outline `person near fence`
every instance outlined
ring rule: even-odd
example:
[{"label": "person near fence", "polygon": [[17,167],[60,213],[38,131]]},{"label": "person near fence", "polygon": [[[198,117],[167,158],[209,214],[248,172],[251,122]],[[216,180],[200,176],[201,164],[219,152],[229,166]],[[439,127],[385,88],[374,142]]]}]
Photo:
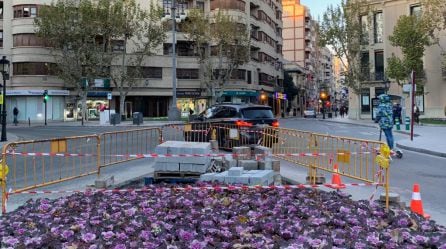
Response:
[{"label": "person near fence", "polygon": [[378,97],[380,102],[378,109],[377,117],[379,117],[379,125],[386,137],[387,143],[390,149],[393,149],[394,141],[392,132],[393,124],[393,116],[392,105],[390,99],[390,98],[387,94],[383,94]]},{"label": "person near fence", "polygon": [[17,126],[18,122],[18,117],[19,111],[17,107],[14,107],[13,112],[14,122],[13,120],[14,124],[15,125]]}]

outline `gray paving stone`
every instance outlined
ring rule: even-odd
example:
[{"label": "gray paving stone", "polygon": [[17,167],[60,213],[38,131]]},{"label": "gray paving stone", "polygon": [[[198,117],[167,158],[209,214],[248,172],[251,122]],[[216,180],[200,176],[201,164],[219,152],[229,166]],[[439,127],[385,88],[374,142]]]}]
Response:
[{"label": "gray paving stone", "polygon": [[250,176],[250,185],[268,185],[274,182],[274,171],[270,170],[259,170]]},{"label": "gray paving stone", "polygon": [[235,177],[240,176],[242,175],[243,171],[244,168],[242,167],[233,167],[228,170],[228,175],[231,176]]},{"label": "gray paving stone", "polygon": [[180,172],[193,172],[204,173],[207,171],[208,165],[204,164],[198,164],[184,163],[180,163]]},{"label": "gray paving stone", "polygon": [[255,146],[254,149],[254,155],[259,159],[265,158],[266,156],[270,156],[272,153],[272,149],[264,146]]},{"label": "gray paving stone", "polygon": [[258,168],[258,162],[254,160],[238,160],[238,167],[241,167],[246,170],[257,170]]},{"label": "gray paving stone", "polygon": [[243,147],[233,147],[233,154],[235,154],[237,159],[240,160],[250,160],[251,158],[251,151],[250,147],[245,147],[241,146]]},{"label": "gray paving stone", "polygon": [[214,176],[218,173],[204,173],[206,174],[202,174],[200,177],[200,181],[212,181],[214,180]]},{"label": "gray paving stone", "polygon": [[154,169],[154,171],[178,171],[180,170],[178,162],[155,162]]}]

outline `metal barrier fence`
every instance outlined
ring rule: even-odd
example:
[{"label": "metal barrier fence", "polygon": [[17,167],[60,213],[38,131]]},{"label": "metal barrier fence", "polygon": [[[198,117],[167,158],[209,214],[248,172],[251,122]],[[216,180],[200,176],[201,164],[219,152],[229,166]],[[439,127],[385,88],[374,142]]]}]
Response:
[{"label": "metal barrier fence", "polygon": [[[150,153],[161,141],[161,128],[144,128],[142,129],[109,132],[96,135],[66,137],[53,139],[13,142],[5,145],[2,150],[2,158],[0,170],[0,181],[2,192],[2,210],[4,213],[7,192],[7,188],[13,193],[24,191],[66,181],[93,174],[100,174],[101,168],[110,165],[137,159],[139,158],[125,156],[131,154]],[[5,172],[8,166],[8,174]],[[1,177],[7,175],[7,177]]]},{"label": "metal barrier fence", "polygon": [[116,131],[103,133],[99,135],[101,157],[100,158],[100,168],[110,165],[137,159],[139,158],[131,158],[123,156],[122,155],[147,153],[153,151],[157,145],[161,142],[161,129],[156,127],[152,127],[146,128],[132,130]]}]

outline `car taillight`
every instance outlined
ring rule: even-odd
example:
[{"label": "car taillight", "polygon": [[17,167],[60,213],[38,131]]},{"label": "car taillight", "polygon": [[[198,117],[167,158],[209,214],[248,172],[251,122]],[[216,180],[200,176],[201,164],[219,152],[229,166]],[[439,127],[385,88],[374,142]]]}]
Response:
[{"label": "car taillight", "polygon": [[253,125],[253,124],[248,122],[239,120],[240,121],[236,121],[236,126],[243,127],[252,127]]},{"label": "car taillight", "polygon": [[279,125],[280,125],[278,121],[274,121],[272,124],[273,127],[279,127]]}]

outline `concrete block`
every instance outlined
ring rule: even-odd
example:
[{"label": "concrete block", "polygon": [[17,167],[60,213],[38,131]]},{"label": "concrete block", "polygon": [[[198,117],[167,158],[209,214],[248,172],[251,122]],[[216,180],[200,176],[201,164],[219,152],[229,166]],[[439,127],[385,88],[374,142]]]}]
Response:
[{"label": "concrete block", "polygon": [[213,151],[217,151],[219,150],[218,141],[216,140],[210,140],[211,150]]},{"label": "concrete block", "polygon": [[204,164],[208,165],[210,163],[211,159],[210,157],[159,157],[161,158],[156,158],[156,162],[173,163],[183,163],[200,164]]},{"label": "concrete block", "polygon": [[178,171],[180,170],[179,163],[177,162],[155,162],[154,169],[154,171]]},{"label": "concrete block", "polygon": [[[322,174],[318,173],[316,177],[316,182],[314,183],[319,184],[325,184],[326,182],[325,176]],[[309,184],[313,184],[313,182],[310,176],[308,175],[306,178],[306,183]]]},{"label": "concrete block", "polygon": [[237,167],[237,160],[235,160],[232,158],[225,158],[225,160],[223,162],[224,168],[229,169],[233,167]]},{"label": "concrete block", "polygon": [[204,173],[207,171],[208,165],[202,164],[198,164],[184,163],[180,163],[180,172],[193,172]]},{"label": "concrete block", "polygon": [[265,158],[266,156],[270,156],[272,153],[272,149],[264,146],[255,146],[254,149],[254,155],[256,156],[256,160],[260,160]]},{"label": "concrete block", "polygon": [[274,171],[270,170],[259,170],[257,171],[252,173],[252,175],[250,175],[250,185],[269,185],[274,182]]},{"label": "concrete block", "polygon": [[249,185],[250,177],[248,176],[227,176],[226,178],[225,176],[225,181],[223,181],[227,184],[242,184]]},{"label": "concrete block", "polygon": [[264,170],[272,170],[272,159],[268,158],[267,157],[264,161]]},{"label": "concrete block", "polygon": [[107,188],[113,185],[114,185],[114,176],[109,176],[111,177],[102,177],[98,179],[95,180],[95,188],[101,188],[99,189]]},{"label": "concrete block", "polygon": [[241,176],[243,172],[243,170],[245,168],[242,167],[233,167],[228,170],[228,175],[231,176],[236,176],[234,177]]},{"label": "concrete block", "polygon": [[246,170],[256,170],[258,169],[258,165],[257,161],[253,160],[238,160],[238,167],[241,167]]},{"label": "concrete block", "polygon": [[195,142],[173,141],[167,141],[155,147],[155,153],[162,154],[207,154],[211,152],[211,144],[209,143]]},{"label": "concrete block", "polygon": [[233,147],[233,154],[235,155],[236,159],[241,160],[250,160],[251,158],[251,151],[250,147]]},{"label": "concrete block", "polygon": [[202,174],[200,177],[200,181],[205,181],[207,182],[214,181],[214,176],[218,173],[204,173],[206,174]]},{"label": "concrete block", "polygon": [[280,161],[278,160],[272,160],[272,170],[276,172],[280,173]]},{"label": "concrete block", "polygon": [[258,169],[261,170],[265,170],[265,161],[263,160],[259,161],[258,162]]},{"label": "concrete block", "polygon": [[225,178],[228,177],[228,172],[226,171],[224,172],[218,173],[213,176],[213,181],[217,181],[218,182],[223,183],[225,182]]},{"label": "concrete block", "polygon": [[275,174],[274,177],[274,185],[277,186],[282,185],[282,178],[280,174]]}]

